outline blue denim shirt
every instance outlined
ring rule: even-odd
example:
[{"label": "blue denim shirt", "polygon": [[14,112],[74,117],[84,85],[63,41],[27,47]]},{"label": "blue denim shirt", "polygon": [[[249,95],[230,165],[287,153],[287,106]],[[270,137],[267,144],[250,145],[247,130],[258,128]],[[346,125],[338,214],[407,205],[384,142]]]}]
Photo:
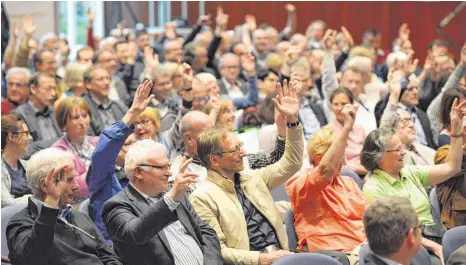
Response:
[{"label": "blue denim shirt", "polygon": [[128,127],[121,119],[116,122],[104,130],[101,134],[98,142],[91,159],[91,174],[87,182],[90,194],[90,204],[92,208],[92,212],[90,214],[98,228],[108,243],[111,243],[101,216],[103,204],[112,197],[123,190],[123,189],[115,173],[116,159],[126,139],[134,130],[134,126]]}]

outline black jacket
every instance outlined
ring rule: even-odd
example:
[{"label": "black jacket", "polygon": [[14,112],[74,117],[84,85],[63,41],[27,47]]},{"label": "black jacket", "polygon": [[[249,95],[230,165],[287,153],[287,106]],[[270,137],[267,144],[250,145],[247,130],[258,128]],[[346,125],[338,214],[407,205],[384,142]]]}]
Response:
[{"label": "black jacket", "polygon": [[73,228],[57,218],[60,210],[43,206],[42,202],[29,198],[28,206],[13,217],[10,221],[6,229],[6,234],[8,242],[9,253],[9,257],[12,263],[16,265],[56,265],[60,264],[67,265],[95,265],[99,264],[112,265],[122,265],[121,261],[107,244],[97,228],[89,217],[82,213],[71,210],[67,217],[69,223],[83,230]]},{"label": "black jacket", "polygon": [[[86,93],[83,97],[87,103],[88,104],[92,119],[91,120],[90,126],[92,130],[94,135],[98,136],[109,124],[102,120],[98,112],[99,110],[97,105],[91,98],[89,93]],[[128,109],[123,102],[119,101],[113,101],[113,103],[111,107],[110,107],[117,121],[118,120],[120,119],[124,116]]]},{"label": "black jacket", "polygon": [[[34,141],[39,141],[44,140],[44,136],[41,134],[34,109],[32,107],[28,102],[19,106],[11,112],[22,118],[28,127],[30,133]],[[62,136],[62,132],[57,123],[55,117],[55,109],[49,105],[48,107],[50,110],[50,115],[54,129],[58,134],[60,138]]]},{"label": "black jacket", "polygon": [[201,220],[192,207],[185,196],[180,200],[180,204],[174,212],[171,212],[164,199],[160,199],[155,204],[150,205],[133,186],[128,185],[125,189],[109,200],[103,205],[102,217],[111,240],[114,244],[114,248],[116,252],[124,261],[127,265],[151,265],[155,264],[174,265],[174,259],[171,253],[169,244],[166,236],[162,230],[168,225],[175,221],[179,220],[188,232],[198,244],[204,255],[204,265],[214,265],[223,264],[223,259],[221,255],[219,241],[215,230]]}]

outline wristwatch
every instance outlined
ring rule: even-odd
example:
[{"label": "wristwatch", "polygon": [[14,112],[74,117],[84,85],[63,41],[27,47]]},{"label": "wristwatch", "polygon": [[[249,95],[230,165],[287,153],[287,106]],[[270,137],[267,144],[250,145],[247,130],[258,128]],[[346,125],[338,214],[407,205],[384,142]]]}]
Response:
[{"label": "wristwatch", "polygon": [[299,121],[294,121],[296,122],[287,122],[286,124],[288,128],[294,128],[298,127],[300,123]]}]

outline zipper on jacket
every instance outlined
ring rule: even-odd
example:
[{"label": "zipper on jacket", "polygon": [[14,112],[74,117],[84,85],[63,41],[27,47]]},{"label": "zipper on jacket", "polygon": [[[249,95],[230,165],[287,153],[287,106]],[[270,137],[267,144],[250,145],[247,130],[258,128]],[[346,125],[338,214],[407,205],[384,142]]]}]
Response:
[{"label": "zipper on jacket", "polygon": [[80,231],[90,237],[95,240],[97,238],[93,236],[82,229],[72,224],[68,223],[66,225],[70,226],[73,230],[76,229]]}]

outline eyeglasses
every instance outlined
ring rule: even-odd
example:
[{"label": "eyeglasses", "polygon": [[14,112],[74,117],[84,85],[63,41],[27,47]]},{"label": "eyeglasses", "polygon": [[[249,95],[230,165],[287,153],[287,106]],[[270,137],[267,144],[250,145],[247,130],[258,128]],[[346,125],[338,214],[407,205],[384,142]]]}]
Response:
[{"label": "eyeglasses", "polygon": [[407,149],[406,145],[402,144],[401,146],[395,149],[385,151],[388,152],[395,152],[400,153],[402,151]]},{"label": "eyeglasses", "polygon": [[208,96],[204,96],[202,97],[195,97],[193,98],[193,102],[206,101],[206,102],[209,101],[210,97]]},{"label": "eyeglasses", "polygon": [[11,132],[11,134],[18,135],[23,135],[23,134],[27,136],[29,135],[29,131],[20,131],[18,132]]},{"label": "eyeglasses", "polygon": [[169,164],[162,166],[153,165],[147,164],[142,164],[138,166],[143,166],[155,168],[165,172],[169,172],[171,169],[171,165],[169,162]]},{"label": "eyeglasses", "polygon": [[227,151],[219,153],[219,155],[228,154],[232,154],[236,155],[240,153],[243,149],[244,145],[245,144],[241,143],[233,150]]},{"label": "eyeglasses", "polygon": [[221,68],[225,69],[230,70],[238,70],[239,68],[239,66],[224,66]]},{"label": "eyeglasses", "polygon": [[412,117],[408,118],[404,118],[400,120],[400,124],[404,126],[408,126],[410,123],[413,124],[415,123],[415,117]]},{"label": "eyeglasses", "polygon": [[139,122],[137,122],[134,124],[135,126],[136,127],[140,125],[144,126],[150,123],[152,121],[148,120],[142,120]]},{"label": "eyeglasses", "polygon": [[8,82],[7,85],[7,87],[16,87],[23,88],[27,86],[27,84],[25,83],[20,83]]}]

